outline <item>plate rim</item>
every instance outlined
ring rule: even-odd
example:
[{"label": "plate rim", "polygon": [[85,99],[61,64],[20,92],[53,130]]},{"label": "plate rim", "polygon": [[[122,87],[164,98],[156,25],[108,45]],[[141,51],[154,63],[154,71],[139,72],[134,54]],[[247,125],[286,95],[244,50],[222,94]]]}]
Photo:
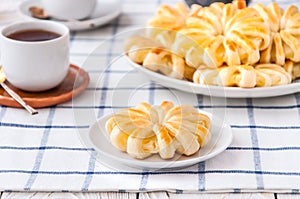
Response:
[{"label": "plate rim", "polygon": [[[95,145],[91,139],[91,135],[93,128],[98,128],[101,137],[105,138],[109,142],[109,137],[102,130],[95,126],[99,125],[99,122],[104,119],[106,120],[114,114],[108,114],[99,118],[93,123],[90,126],[87,133],[79,133],[80,138],[84,145],[88,147],[92,147],[97,153],[113,161],[121,163],[132,168],[162,169],[177,168],[187,167],[207,160],[216,156],[225,151],[228,146],[232,143],[233,137],[233,133],[229,123],[224,119],[222,120],[221,133],[219,131],[217,135],[226,133],[227,140],[218,148],[214,151],[210,150],[208,153],[203,156],[191,158],[187,156],[185,160],[177,160],[174,164],[174,160],[169,161],[161,159],[161,161],[147,161],[147,158],[143,160],[135,159],[124,159],[121,157],[117,157],[106,152],[100,149]],[[210,115],[215,118],[214,120],[218,119],[221,121],[217,116],[213,116],[211,113],[198,109],[202,113],[206,113]],[[215,141],[214,145],[220,142],[220,137]],[[133,158],[129,154],[125,154],[130,158]],[[217,124],[212,123],[212,127]],[[119,151],[117,153],[123,153],[125,152]],[[112,148],[115,147],[109,143]],[[157,153],[153,155],[158,155]]]},{"label": "plate rim", "polygon": [[[208,95],[212,97],[235,98],[248,98],[246,97],[256,98],[273,97],[286,95],[295,93],[300,92],[300,81],[295,82],[285,85],[276,86],[268,87],[243,88],[237,87],[227,87],[207,85],[202,85],[187,81],[177,79],[169,77],[164,75],[147,69],[143,67],[139,64],[134,62],[126,55],[124,55],[127,61],[136,69],[141,72],[145,75],[150,79],[165,86],[166,85],[171,87],[175,89],[191,93],[199,94]],[[178,85],[183,86],[190,89],[185,89],[179,88],[173,85]],[[202,92],[206,90],[213,92]],[[194,92],[189,91],[192,89]],[[278,91],[282,91],[279,94]]]},{"label": "plate rim", "polygon": [[[72,21],[67,22],[54,20],[50,20],[66,25],[69,29],[74,31],[79,30],[86,30],[95,28],[106,24],[120,15],[122,11],[121,0],[114,0],[116,5],[118,5],[118,7],[111,13],[110,14],[99,17],[91,18],[81,21],[72,22]],[[25,0],[20,3],[18,7],[18,12],[23,16],[29,19],[34,20],[44,20],[42,19],[38,19],[31,16],[26,13],[23,12],[24,7],[28,5],[41,4],[41,0]],[[98,2],[101,0],[97,0]]]}]

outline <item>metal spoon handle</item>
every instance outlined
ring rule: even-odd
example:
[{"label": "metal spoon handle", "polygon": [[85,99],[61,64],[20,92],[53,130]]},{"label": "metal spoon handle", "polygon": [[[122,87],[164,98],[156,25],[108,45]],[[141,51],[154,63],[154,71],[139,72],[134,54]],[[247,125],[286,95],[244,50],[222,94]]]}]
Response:
[{"label": "metal spoon handle", "polygon": [[20,96],[11,89],[4,83],[2,83],[4,82],[0,83],[1,85],[9,95],[13,98],[21,105],[30,113],[33,115],[38,113],[39,112],[27,104],[26,103]]}]

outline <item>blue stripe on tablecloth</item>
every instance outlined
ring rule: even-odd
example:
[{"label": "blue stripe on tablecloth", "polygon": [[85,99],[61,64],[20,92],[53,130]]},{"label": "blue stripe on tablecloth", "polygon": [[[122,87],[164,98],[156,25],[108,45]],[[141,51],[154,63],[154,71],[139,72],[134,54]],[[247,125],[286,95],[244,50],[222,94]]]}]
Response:
[{"label": "blue stripe on tablecloth", "polygon": [[101,74],[105,73],[109,73],[122,74],[127,74],[125,73],[131,74],[135,74],[140,73],[136,70],[131,70],[129,71],[125,70],[127,71],[121,70],[86,70],[86,72],[91,73],[101,73]]},{"label": "blue stripe on tablecloth", "polygon": [[300,120],[300,93],[296,93],[295,96],[296,101],[297,105],[299,105],[297,108],[298,108],[298,112],[299,120]]},{"label": "blue stripe on tablecloth", "polygon": [[198,191],[205,191],[206,187],[205,189],[206,185],[205,187],[206,183],[205,172],[205,162],[202,162],[198,163],[198,172],[199,170],[198,179]]},{"label": "blue stripe on tablecloth", "polygon": [[[299,105],[285,106],[248,106],[246,105],[242,106],[238,105],[237,106],[233,105],[223,106],[209,106],[205,105],[201,106],[195,106],[195,108],[204,109],[202,108],[213,109],[222,109],[226,108],[235,109],[243,109],[247,108],[258,109],[268,109],[272,110],[272,109],[276,110],[276,109],[280,110],[280,109],[284,110],[289,109],[300,109],[300,105],[298,104]],[[67,109],[80,108],[91,109],[98,108],[105,109],[109,109],[116,108],[114,109],[124,108],[128,108],[128,106],[107,106],[103,105],[97,106],[79,106],[63,105],[59,105],[55,108],[63,108]],[[124,90],[122,89],[118,89],[111,88],[107,89],[98,89],[101,90]],[[152,89],[159,90],[165,90],[165,88],[155,87]],[[94,89],[92,87],[91,89],[87,89],[87,91],[92,90]],[[147,88],[144,90],[148,90]]]},{"label": "blue stripe on tablecloth", "polygon": [[300,103],[296,104],[298,105],[284,106],[260,106],[254,105],[256,106],[252,105],[230,105],[222,106],[224,105],[217,106],[219,105],[206,106],[208,105],[202,106],[197,107],[199,108],[222,108],[220,109],[224,108],[239,109],[251,108],[252,109],[276,109],[274,110],[279,109],[291,109],[300,108]]},{"label": "blue stripe on tablecloth", "polygon": [[[82,191],[88,191],[88,187],[89,187],[93,177],[93,173],[95,168],[96,154],[96,152],[92,152],[90,156],[89,164],[88,168],[88,172],[82,186]],[[110,63],[113,56],[112,52],[115,41],[115,37],[114,35],[116,34],[118,27],[119,18],[116,19],[116,23],[113,27],[112,34],[113,35],[108,41],[110,42],[110,46],[106,55],[107,56],[107,60],[106,64],[107,68],[104,70],[108,70],[110,67],[111,63]],[[103,87],[108,87],[109,83],[110,76],[110,72],[107,72],[104,77]],[[100,102],[98,103],[102,104],[105,104],[106,102],[107,92],[104,90],[102,90],[101,95]],[[103,116],[104,112],[104,109],[99,109],[97,116],[98,117],[99,117]],[[91,53],[89,56],[94,54],[95,53]]]},{"label": "blue stripe on tablecloth", "polygon": [[177,189],[175,191],[176,194],[183,194],[183,190]]},{"label": "blue stripe on tablecloth", "polygon": [[[155,90],[158,89],[154,86],[155,84],[152,80],[150,83],[150,87],[148,87],[149,89],[148,88],[149,92],[149,103],[153,105],[154,104]],[[140,88],[139,89],[140,91]]]},{"label": "blue stripe on tablecloth", "polygon": [[134,172],[118,171],[112,172],[114,171],[95,171],[91,172],[85,171],[53,171],[33,170],[0,170],[0,174],[11,173],[36,174],[35,175],[39,174],[42,175],[198,175],[199,173],[212,174],[225,174],[223,175],[232,174],[239,174],[258,175],[256,174],[263,175],[288,176],[300,176],[300,172],[292,172],[270,171],[266,171],[244,170],[216,170],[194,171],[175,171],[145,172]]},{"label": "blue stripe on tablecloth", "polygon": [[[198,190],[200,191],[204,191],[206,186],[206,182],[205,173],[201,173],[205,171],[205,162],[201,162],[199,163],[198,164],[198,172],[199,170],[198,179]],[[197,98],[197,102],[198,106],[203,106],[203,99],[204,101],[203,95],[199,95],[198,93]]]},{"label": "blue stripe on tablecloth", "polygon": [[300,126],[270,126],[254,125],[231,125],[231,128],[238,128],[253,129],[268,129],[279,130],[288,129],[293,130],[300,129]]},{"label": "blue stripe on tablecloth", "polygon": [[[112,31],[112,35],[113,35],[107,42],[109,41],[110,42],[110,46],[105,55],[107,60],[106,65],[107,68],[104,70],[108,71],[111,66],[111,62],[113,57],[114,56],[112,52],[113,52],[113,47],[115,43],[115,40],[116,36],[114,36],[117,33],[119,21],[119,18],[116,19],[116,23],[113,27]],[[109,72],[105,74],[102,87],[107,87],[109,86],[110,72]],[[107,95],[107,92],[104,90],[101,92],[100,105],[105,104]],[[103,116],[104,112],[103,108],[98,111],[98,113],[97,117],[99,117]],[[117,56],[119,56],[119,54],[114,55]],[[93,52],[92,54],[94,54]]]},{"label": "blue stripe on tablecloth", "polygon": [[[148,170],[144,170],[144,173],[141,178],[139,189],[141,191],[146,190],[146,188],[148,180],[149,175],[147,174],[148,172]],[[150,91],[149,89],[149,94],[148,98],[149,104],[153,104],[152,105],[154,104],[155,95],[155,91],[156,90],[152,89]],[[153,89],[155,84],[152,80],[150,83],[150,87],[153,87]]]},{"label": "blue stripe on tablecloth", "polygon": [[[45,150],[39,150],[35,159],[35,162],[32,170],[34,171],[38,171],[41,165]],[[28,191],[29,190],[30,190],[33,184],[36,179],[37,175],[35,173],[31,173],[31,174],[24,187],[24,190]],[[42,147],[47,145],[45,144],[47,144],[50,132],[50,128],[46,128],[44,131],[41,141],[40,146]],[[55,107],[51,107],[53,108],[50,108],[48,117],[46,123],[48,124],[46,125],[51,125],[52,123],[55,112]]]},{"label": "blue stripe on tablecloth", "polygon": [[3,150],[58,150],[75,151],[94,151],[94,149],[92,148],[83,148],[67,147],[52,146],[48,146],[32,147],[22,147],[6,146],[0,146],[0,149]]},{"label": "blue stripe on tablecloth", "polygon": [[138,88],[134,87],[127,87],[115,88],[117,87],[113,88],[102,87],[98,88],[100,87],[94,88],[88,88],[85,90],[100,91],[98,90],[102,91],[119,90],[170,90],[169,88],[159,87],[155,87],[155,85],[152,86],[154,87],[142,87]]},{"label": "blue stripe on tablecloth", "polygon": [[[77,128],[84,129],[88,129],[89,127],[89,125],[80,126],[76,126],[56,125],[30,125],[24,124],[8,123],[4,123],[0,122],[0,126],[8,127],[23,128],[42,129],[40,128],[49,129],[79,129]],[[271,126],[253,125],[231,125],[231,128],[244,129],[265,129],[282,130],[286,129],[295,130],[300,129],[300,126]],[[112,109],[125,108],[129,108],[126,106],[115,107],[107,106],[96,106],[92,108],[99,108],[100,110],[105,109]],[[86,108],[86,106],[81,106],[83,107],[76,107],[79,108]]]},{"label": "blue stripe on tablecloth", "polygon": [[[95,167],[96,155],[97,155],[96,151],[92,151],[91,155],[90,153],[90,158],[88,168],[88,172],[93,172]],[[91,174],[87,174],[85,179],[81,190],[84,191],[88,191],[89,186],[92,180],[93,175]]]},{"label": "blue stripe on tablecloth", "polygon": [[144,170],[144,171],[141,176],[141,182],[140,180],[139,190],[142,191],[146,190],[146,188],[148,180],[149,175],[148,170]]},{"label": "blue stripe on tablecloth", "polygon": [[6,113],[7,109],[7,107],[3,106],[1,106],[0,117],[0,124],[2,120]]},{"label": "blue stripe on tablecloth", "polygon": [[70,56],[77,56],[92,57],[108,57],[111,56],[109,57],[118,56],[121,54],[119,53],[98,53],[92,52],[94,53],[70,53]]},{"label": "blue stripe on tablecloth", "polygon": [[114,109],[129,108],[129,106],[109,106],[105,105],[93,106],[77,106],[69,105],[71,106],[67,105],[58,105],[57,108],[67,109],[71,109],[75,108],[80,109]]},{"label": "blue stripe on tablecloth", "polygon": [[292,189],[292,193],[294,193],[298,194],[299,193],[299,189]]},{"label": "blue stripe on tablecloth", "polygon": [[[40,150],[57,150],[76,151],[96,151],[92,148],[86,148],[70,147],[66,147],[50,146],[32,147],[23,147],[5,146],[0,146],[0,149],[3,150],[21,150],[25,151]],[[232,150],[249,151],[253,150],[262,151],[268,151],[270,152],[275,151],[273,152],[282,151],[296,151],[300,150],[300,147],[298,146],[279,147],[255,147],[243,147],[237,146],[239,147],[231,146],[226,149],[227,150]]]},{"label": "blue stripe on tablecloth", "polygon": [[286,151],[293,150],[295,151],[300,150],[300,147],[298,146],[281,147],[268,148],[262,147],[237,147],[231,146],[226,149],[227,150],[239,150],[243,151],[243,150],[247,151],[245,150],[261,151]]},{"label": "blue stripe on tablecloth", "polygon": [[40,128],[49,129],[53,128],[60,129],[76,129],[81,128],[79,129],[85,128],[89,128],[89,126],[88,125],[82,126],[75,126],[69,125],[71,126],[65,125],[30,125],[26,124],[12,123],[8,123],[0,122],[0,126],[7,127],[25,128],[29,128],[42,129]]},{"label": "blue stripe on tablecloth", "polygon": [[[253,158],[255,171],[261,171],[261,160],[259,151],[255,150],[253,152]],[[251,138],[252,146],[255,147],[259,147],[259,143],[256,130],[255,128],[250,128]],[[257,185],[257,189],[260,190],[264,188],[263,176],[259,173],[257,173],[256,176]],[[254,113],[253,109],[249,108],[247,109],[248,113],[248,116],[249,122],[251,125],[255,125],[255,120]],[[247,105],[252,105],[252,100],[251,98],[247,98],[246,101]]]},{"label": "blue stripe on tablecloth", "polygon": [[237,193],[241,193],[241,189],[237,188],[236,188],[232,190],[234,191],[232,192]]}]

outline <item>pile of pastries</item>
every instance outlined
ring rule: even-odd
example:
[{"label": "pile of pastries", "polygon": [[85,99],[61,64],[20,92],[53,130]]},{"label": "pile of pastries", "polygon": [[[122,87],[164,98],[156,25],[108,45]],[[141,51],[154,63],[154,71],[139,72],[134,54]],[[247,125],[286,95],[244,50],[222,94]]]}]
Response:
[{"label": "pile of pastries", "polygon": [[193,107],[188,105],[174,106],[173,102],[165,101],[155,108],[149,104],[144,102],[139,104],[134,108],[123,109],[109,118],[106,123],[106,130],[109,135],[111,143],[120,150],[126,152],[131,156],[138,159],[143,159],[157,153],[163,159],[168,159],[174,157],[175,153],[179,153],[189,156],[195,153],[210,140],[211,135],[210,130],[210,118],[206,115],[201,113]]},{"label": "pile of pastries", "polygon": [[288,84],[300,77],[300,14],[296,6],[291,5],[285,10],[279,7],[277,3],[270,3],[267,7],[259,3],[247,8],[244,0],[235,0],[231,3],[226,4],[219,2],[214,3],[207,7],[194,4],[189,8],[183,3],[177,3],[174,7],[167,5],[162,5],[157,9],[156,14],[148,23],[149,27],[144,36],[134,36],[129,39],[125,48],[127,54],[130,59],[150,70],[178,79],[184,79],[198,84],[224,86],[234,86],[246,88],[275,86]]}]

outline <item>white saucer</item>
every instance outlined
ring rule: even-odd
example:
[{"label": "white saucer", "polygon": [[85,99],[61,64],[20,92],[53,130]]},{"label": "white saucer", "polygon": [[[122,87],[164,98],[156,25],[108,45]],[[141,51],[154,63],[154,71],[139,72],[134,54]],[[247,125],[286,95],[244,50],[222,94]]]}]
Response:
[{"label": "white saucer", "polygon": [[210,117],[212,121],[211,132],[212,136],[210,141],[196,153],[189,157],[176,154],[174,158],[166,160],[161,159],[158,155],[154,155],[150,157],[143,160],[134,159],[126,153],[120,151],[111,144],[109,137],[105,130],[105,124],[108,118],[109,119],[111,115],[107,115],[100,118],[90,127],[89,132],[79,132],[79,136],[84,145],[88,148],[93,148],[97,151],[96,159],[101,163],[109,166],[115,168],[113,169],[118,169],[115,164],[120,165],[121,164],[130,168],[145,169],[161,169],[180,168],[185,167],[210,159],[224,151],[230,144],[232,140],[233,136],[232,131],[230,125],[220,118],[213,116],[209,113],[203,111],[199,111],[206,114]]},{"label": "white saucer", "polygon": [[[121,4],[122,4],[121,0],[98,0],[98,1],[97,5],[93,13],[90,18],[85,20],[79,21],[66,22],[62,21],[57,21],[64,24],[71,30],[81,30],[90,29],[106,24],[120,15],[122,9],[121,8]],[[21,3],[19,7],[19,11],[22,15],[31,19],[40,20],[33,17],[31,15],[29,11],[29,7],[34,6],[42,7],[42,4],[40,0],[26,0]]]}]

